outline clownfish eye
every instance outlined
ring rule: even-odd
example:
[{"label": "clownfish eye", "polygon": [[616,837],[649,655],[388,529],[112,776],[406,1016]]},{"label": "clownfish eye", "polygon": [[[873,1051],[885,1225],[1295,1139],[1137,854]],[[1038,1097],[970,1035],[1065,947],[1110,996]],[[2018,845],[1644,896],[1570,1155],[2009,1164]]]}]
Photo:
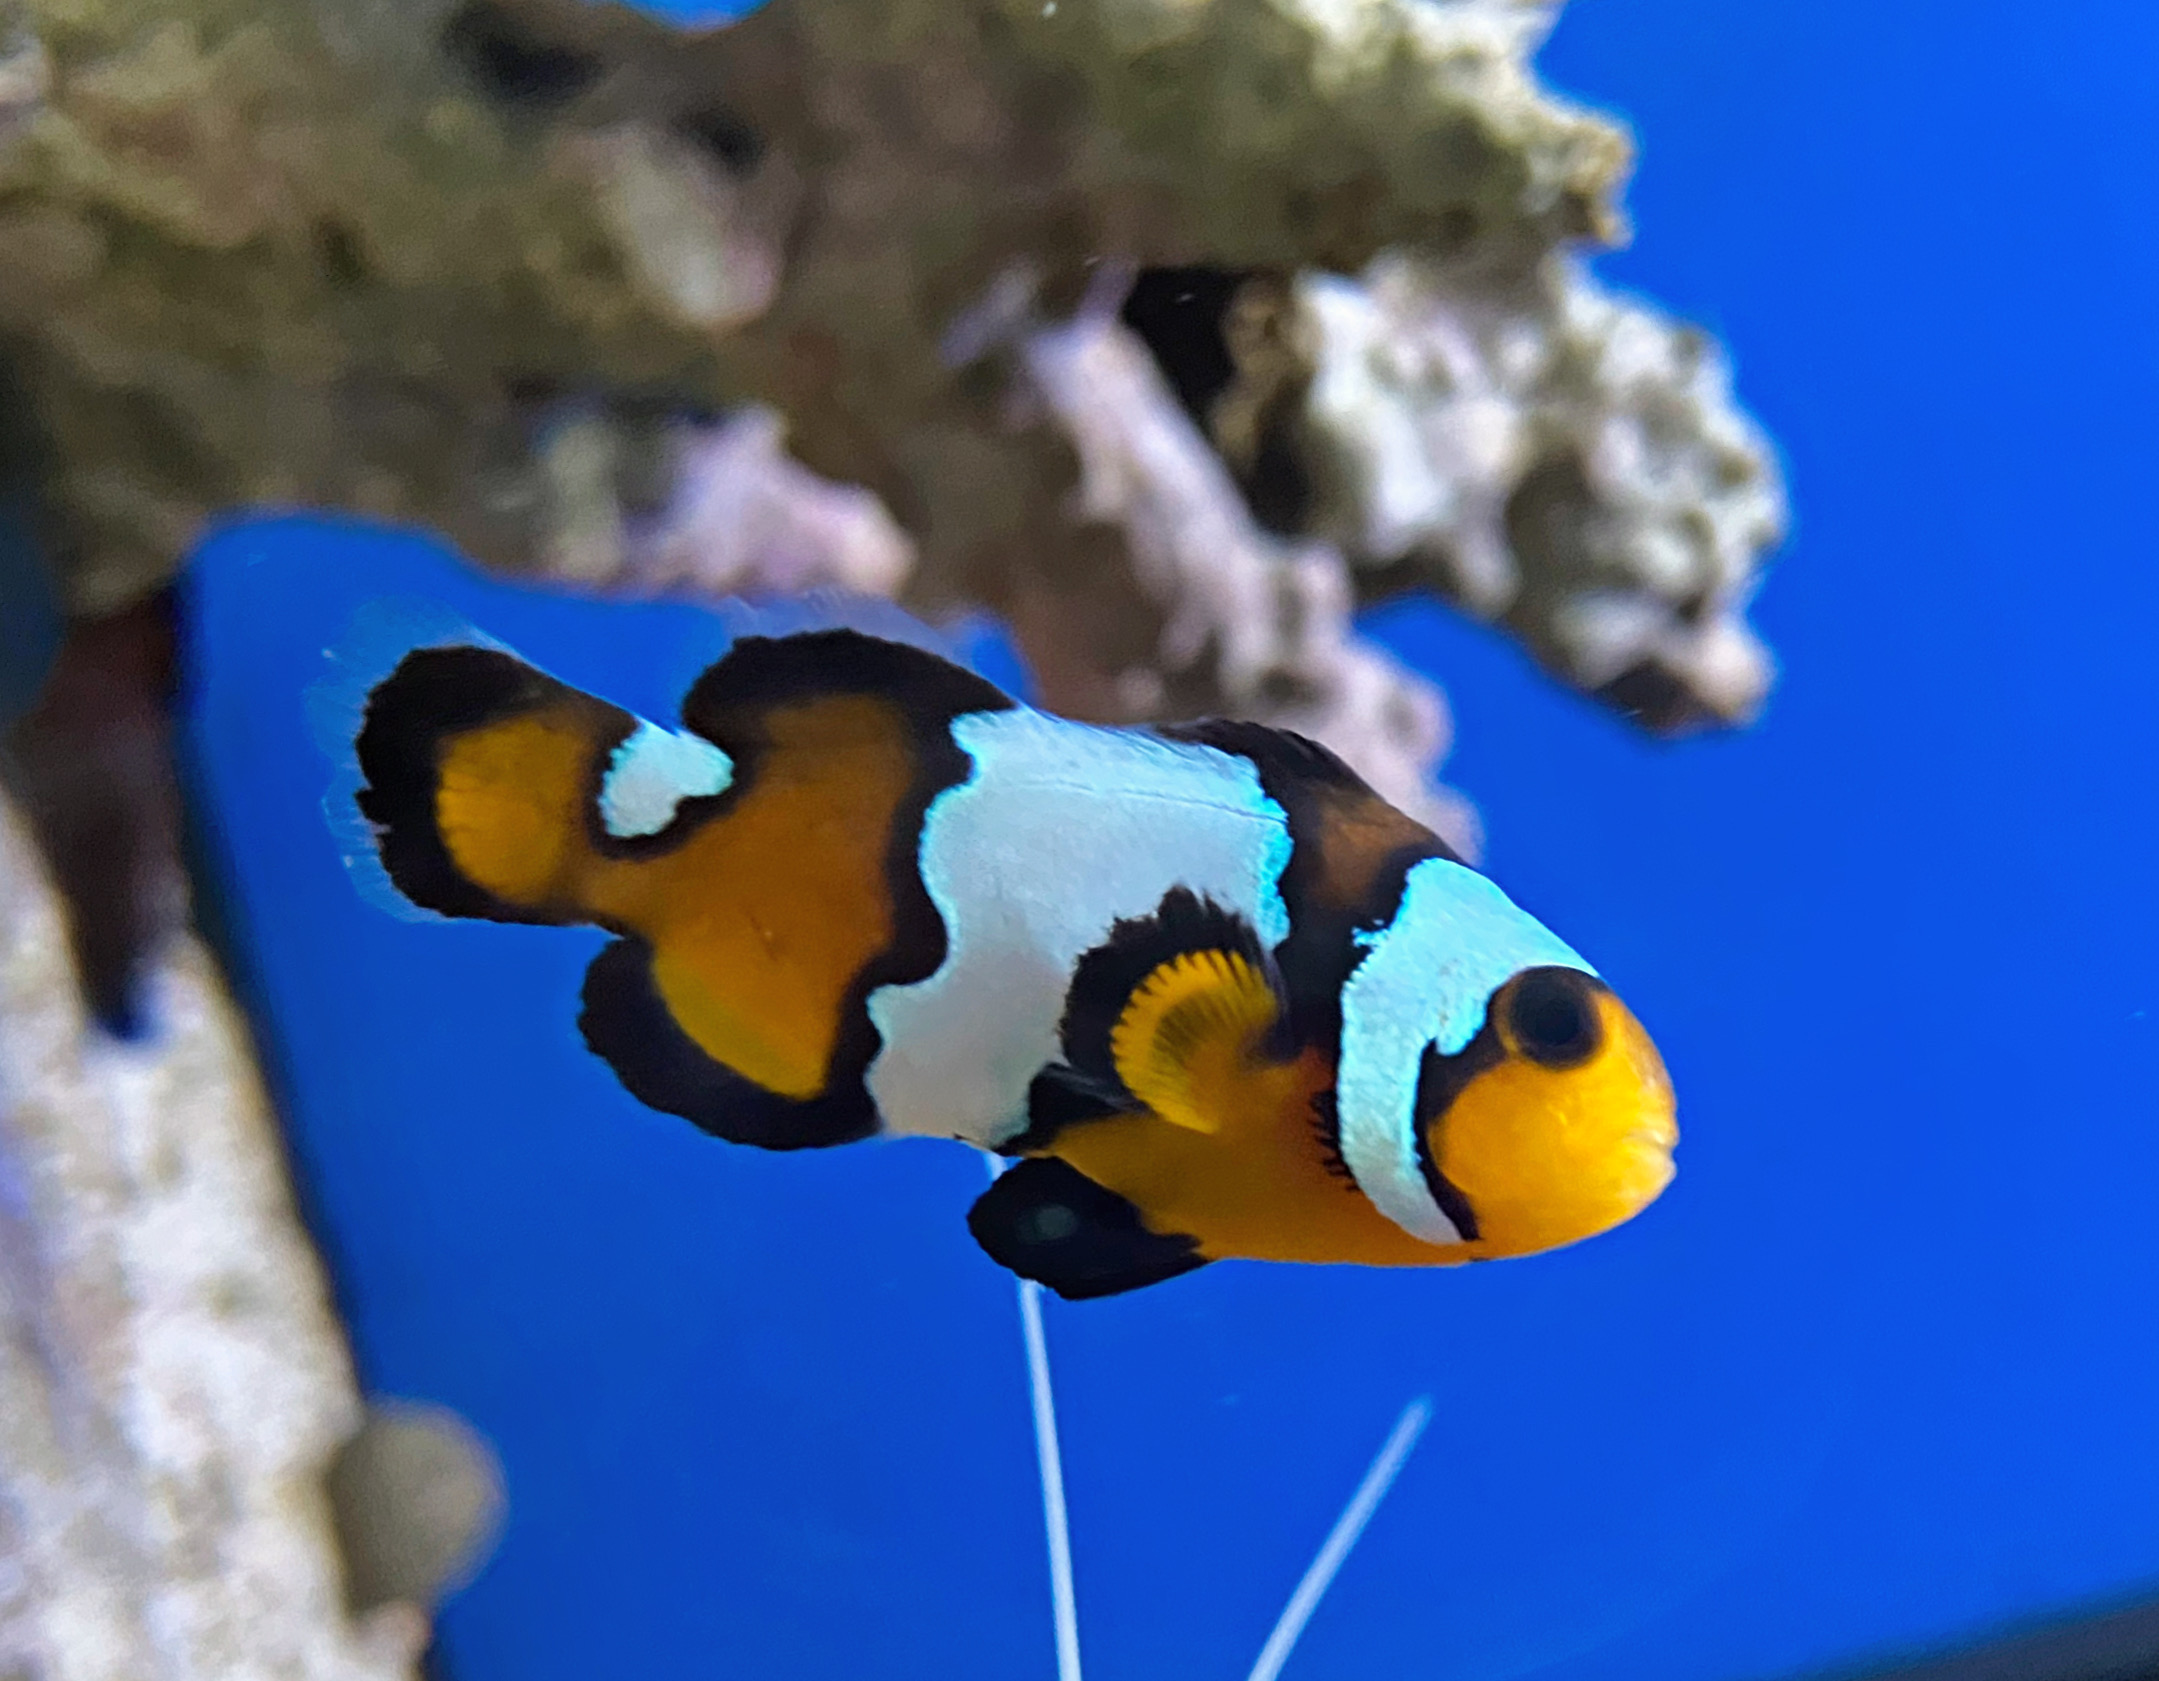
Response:
[{"label": "clownfish eye", "polygon": [[1602,1044],[1602,1025],[1592,997],[1590,979],[1577,971],[1559,966],[1524,971],[1508,988],[1504,1006],[1507,1035],[1524,1055],[1545,1067],[1560,1068],[1576,1066],[1592,1057]]}]

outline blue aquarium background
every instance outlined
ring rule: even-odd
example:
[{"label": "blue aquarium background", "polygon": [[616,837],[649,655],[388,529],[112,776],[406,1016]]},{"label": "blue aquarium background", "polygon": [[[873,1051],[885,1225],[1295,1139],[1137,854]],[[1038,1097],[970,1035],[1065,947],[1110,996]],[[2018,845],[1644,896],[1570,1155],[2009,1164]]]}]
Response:
[{"label": "blue aquarium background", "polygon": [[[1633,1225],[1568,1253],[1447,1274],[1221,1265],[1127,1298],[1046,1306],[1087,1674],[1099,1681],[1241,1679],[1314,1551],[1406,1404],[1429,1396],[1433,1421],[1282,1672],[1292,1681],[1749,1680],[1856,1668],[2159,1589],[2159,581],[2151,516],[2159,363],[2159,16],[2130,0],[1884,6],[1879,0],[1574,0],[1541,63],[1549,78],[1629,114],[1645,137],[1633,248],[1599,267],[1715,328],[1738,353],[1740,393],[1785,446],[1799,524],[1755,616],[1787,670],[1762,724],[1732,737],[1657,745],[1549,683],[1497,637],[1423,604],[1384,610],[1371,627],[1448,687],[1460,728],[1448,775],[1481,805],[1494,875],[1611,977],[1660,1039],[1681,1092],[1680,1179]],[[370,601],[434,599],[570,679],[660,717],[727,639],[728,621],[687,607],[605,605],[484,582],[419,536],[288,519],[229,528],[194,563],[189,748],[248,994],[265,1028],[301,1181],[371,1389],[453,1405],[499,1447],[511,1500],[501,1549],[441,1619],[440,1660],[455,1681],[586,1681],[597,1675],[1006,1680],[1056,1674],[1043,1524],[1015,1287],[964,1231],[984,1163],[961,1147],[896,1143],[785,1157],[726,1147],[634,1104],[576,1038],[577,983],[597,933],[395,920],[353,891],[320,805],[336,771],[311,739],[303,696]]]}]

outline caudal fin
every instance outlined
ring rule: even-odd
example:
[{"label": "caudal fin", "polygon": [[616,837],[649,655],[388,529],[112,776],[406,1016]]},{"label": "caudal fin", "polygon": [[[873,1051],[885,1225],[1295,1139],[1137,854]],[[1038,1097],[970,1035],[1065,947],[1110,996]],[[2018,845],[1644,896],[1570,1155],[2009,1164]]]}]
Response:
[{"label": "caudal fin", "polygon": [[462,645],[412,651],[370,692],[355,746],[363,779],[355,804],[373,828],[378,857],[393,887],[411,903],[448,916],[545,923],[583,921],[582,880],[597,857],[590,813],[609,759],[640,727],[633,714],[582,693],[498,648]]}]

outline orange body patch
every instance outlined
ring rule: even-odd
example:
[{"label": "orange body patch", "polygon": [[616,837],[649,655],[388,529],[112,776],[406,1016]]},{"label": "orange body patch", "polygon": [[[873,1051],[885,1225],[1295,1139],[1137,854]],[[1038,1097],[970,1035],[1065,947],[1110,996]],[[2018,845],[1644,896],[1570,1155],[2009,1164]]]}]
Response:
[{"label": "orange body patch", "polygon": [[640,937],[652,948],[654,980],[672,1016],[706,1053],[777,1095],[800,1100],[822,1092],[848,994],[864,967],[891,942],[894,916],[885,870],[892,825],[916,773],[904,720],[888,701],[858,694],[808,699],[770,712],[754,781],[739,801],[670,849],[648,858],[611,858],[592,845],[588,810],[611,709],[572,700],[455,738],[444,747],[436,817],[453,859],[474,881],[515,906],[577,914]]},{"label": "orange body patch", "polygon": [[1069,1128],[1045,1150],[1142,1210],[1149,1229],[1193,1237],[1206,1259],[1240,1258],[1378,1265],[1430,1265],[1471,1258],[1470,1246],[1434,1246],[1411,1236],[1385,1218],[1349,1180],[1329,1170],[1319,1140],[1311,1101],[1332,1084],[1332,1072],[1316,1051],[1291,1063],[1250,1065],[1210,1106],[1224,1118],[1215,1132],[1198,1132],[1142,1111]]},{"label": "orange body patch", "polygon": [[437,826],[452,860],[472,881],[511,905],[534,909],[570,908],[574,869],[584,844],[583,810],[596,733],[606,716],[596,704],[566,701],[452,738],[443,748],[435,801]]}]

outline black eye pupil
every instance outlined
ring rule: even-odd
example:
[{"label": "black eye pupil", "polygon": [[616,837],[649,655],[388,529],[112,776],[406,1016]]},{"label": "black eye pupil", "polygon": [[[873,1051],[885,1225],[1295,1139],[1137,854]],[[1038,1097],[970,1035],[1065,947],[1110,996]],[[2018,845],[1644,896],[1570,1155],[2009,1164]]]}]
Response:
[{"label": "black eye pupil", "polygon": [[1564,1065],[1584,1060],[1595,1050],[1601,1032],[1582,977],[1562,968],[1530,971],[1518,980],[1508,1013],[1514,1037],[1526,1055],[1546,1065]]}]

